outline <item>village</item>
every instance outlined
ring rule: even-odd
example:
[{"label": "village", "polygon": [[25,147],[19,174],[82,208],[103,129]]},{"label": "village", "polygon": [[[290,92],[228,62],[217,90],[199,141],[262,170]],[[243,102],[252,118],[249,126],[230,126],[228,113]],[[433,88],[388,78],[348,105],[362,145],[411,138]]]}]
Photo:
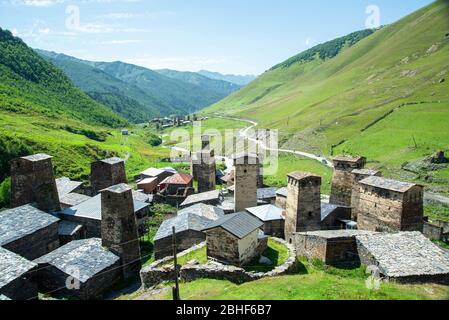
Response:
[{"label": "village", "polygon": [[[202,278],[226,279],[238,284],[267,277],[278,277],[294,272],[299,257],[319,260],[328,265],[338,267],[359,266],[374,267],[380,278],[403,283],[435,283],[449,285],[449,253],[430,240],[446,240],[449,236],[449,223],[430,222],[424,217],[423,206],[424,186],[383,178],[381,172],[365,168],[367,159],[363,157],[339,156],[333,158],[334,173],[330,198],[321,195],[321,177],[313,173],[297,171],[287,175],[285,188],[275,188],[264,185],[263,164],[258,154],[245,152],[233,154],[233,168],[227,168],[226,174],[218,174],[216,156],[208,135],[201,137],[201,148],[190,157],[190,174],[182,173],[170,167],[145,169],[130,182],[126,176],[124,159],[112,158],[92,162],[89,185],[66,178],[55,178],[51,155],[42,154],[28,155],[11,161],[11,208],[0,213],[0,297],[4,300],[33,300],[45,298],[90,300],[103,298],[121,283],[138,278],[144,291],[167,281],[191,281]],[[177,207],[177,214],[164,220],[153,238],[155,262],[143,266],[140,238],[145,235],[156,203]],[[244,270],[247,264],[271,265],[273,261],[263,255],[271,241],[288,249],[288,260],[266,272]],[[207,253],[207,264],[192,261],[182,266],[173,266],[172,260],[205,246]]]}]

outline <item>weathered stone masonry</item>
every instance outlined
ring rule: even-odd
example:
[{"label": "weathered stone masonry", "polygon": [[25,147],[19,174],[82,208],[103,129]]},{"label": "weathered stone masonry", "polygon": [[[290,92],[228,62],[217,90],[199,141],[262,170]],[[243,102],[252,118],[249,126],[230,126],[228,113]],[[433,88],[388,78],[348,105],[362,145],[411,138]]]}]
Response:
[{"label": "weathered stone masonry", "polygon": [[351,206],[351,202],[353,183],[353,178],[352,171],[356,169],[361,169],[365,166],[366,162],[366,158],[362,157],[340,157],[333,158],[334,168],[334,173],[332,183],[331,194],[330,199],[330,203],[340,205],[347,206]]}]

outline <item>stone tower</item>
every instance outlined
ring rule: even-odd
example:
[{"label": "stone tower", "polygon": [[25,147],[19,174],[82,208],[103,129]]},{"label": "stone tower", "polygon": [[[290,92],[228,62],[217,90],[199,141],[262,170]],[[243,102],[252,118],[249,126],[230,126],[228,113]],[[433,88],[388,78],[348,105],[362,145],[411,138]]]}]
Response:
[{"label": "stone tower", "polygon": [[101,227],[102,245],[107,248],[120,257],[122,266],[124,279],[128,279],[139,272],[141,265],[140,247],[132,193],[132,189],[127,184],[118,184],[101,191]]},{"label": "stone tower", "polygon": [[111,158],[94,162],[91,165],[91,185],[93,189],[93,194],[96,195],[102,190],[121,183],[127,183],[124,160],[116,157]]},{"label": "stone tower", "polygon": [[334,173],[332,183],[331,194],[330,199],[330,203],[343,206],[351,206],[351,198],[352,194],[353,178],[352,171],[356,169],[363,169],[366,163],[366,158],[362,157],[348,157],[340,156],[333,159],[334,167]]},{"label": "stone tower", "polygon": [[352,171],[352,179],[353,181],[351,199],[351,219],[355,221],[357,221],[360,196],[360,181],[370,176],[381,176],[381,172],[376,170],[362,169],[356,169]]},{"label": "stone tower", "polygon": [[200,163],[198,164],[197,171],[198,193],[201,193],[215,190],[216,186],[216,163],[214,154],[214,150],[204,149],[198,153],[200,159]]},{"label": "stone tower", "polygon": [[[202,136],[201,137],[201,150],[191,155],[190,170],[191,174],[193,177],[195,181],[199,181],[198,171],[199,171],[200,166],[202,163],[202,151],[210,150],[210,138],[208,135],[204,135]],[[215,174],[214,172],[214,176],[215,178]]]},{"label": "stone tower", "polygon": [[234,182],[235,188],[234,192],[235,212],[239,212],[251,207],[257,206],[257,184],[259,168],[258,156],[251,154],[242,154],[234,158]]},{"label": "stone tower", "polygon": [[292,235],[297,232],[316,231],[321,229],[321,198],[320,194],[321,182],[321,177],[311,173],[301,172],[295,172],[288,175],[287,197],[285,227],[285,236],[288,241]]},{"label": "stone tower", "polygon": [[201,150],[209,150],[210,148],[210,136],[206,135],[203,135],[201,138]]},{"label": "stone tower", "polygon": [[51,156],[44,154],[38,154],[19,158],[11,161],[11,207],[17,207],[31,203],[36,203],[38,208],[43,211],[50,212],[55,212],[61,210],[58,192],[53,171]]}]

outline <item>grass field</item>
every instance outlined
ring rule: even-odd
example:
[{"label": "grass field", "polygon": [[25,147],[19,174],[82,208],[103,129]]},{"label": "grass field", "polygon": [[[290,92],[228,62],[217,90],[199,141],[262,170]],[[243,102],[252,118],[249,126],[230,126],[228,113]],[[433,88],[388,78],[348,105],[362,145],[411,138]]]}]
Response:
[{"label": "grass field", "polygon": [[[182,300],[438,300],[449,299],[449,287],[431,284],[405,285],[383,282],[379,290],[370,290],[365,283],[368,278],[364,268],[345,270],[325,266],[318,262],[313,261],[301,260],[301,266],[298,270],[298,274],[273,278],[268,278],[239,285],[226,281],[204,279],[188,283],[181,283],[180,290]],[[149,298],[167,300],[171,299],[171,291],[164,291]],[[142,299],[144,295],[140,292],[132,295],[121,297],[121,299]]]}]

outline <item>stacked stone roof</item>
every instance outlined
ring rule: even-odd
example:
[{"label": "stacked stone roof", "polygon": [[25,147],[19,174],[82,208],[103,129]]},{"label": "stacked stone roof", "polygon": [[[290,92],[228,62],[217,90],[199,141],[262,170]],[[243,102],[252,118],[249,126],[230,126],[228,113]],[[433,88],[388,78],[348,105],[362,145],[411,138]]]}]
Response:
[{"label": "stacked stone roof", "polygon": [[24,258],[1,247],[0,248],[0,289],[4,287],[16,279],[20,277],[38,265]]},{"label": "stacked stone roof", "polygon": [[388,179],[382,177],[374,176],[370,176],[360,181],[360,184],[393,191],[403,193],[407,192],[407,191],[416,186],[416,184],[399,181]]},{"label": "stacked stone roof", "polygon": [[210,223],[204,230],[205,231],[217,228],[222,228],[235,236],[241,240],[252,232],[262,227],[263,223],[257,218],[250,214],[246,212],[240,212],[233,214],[229,214],[218,220]]}]

